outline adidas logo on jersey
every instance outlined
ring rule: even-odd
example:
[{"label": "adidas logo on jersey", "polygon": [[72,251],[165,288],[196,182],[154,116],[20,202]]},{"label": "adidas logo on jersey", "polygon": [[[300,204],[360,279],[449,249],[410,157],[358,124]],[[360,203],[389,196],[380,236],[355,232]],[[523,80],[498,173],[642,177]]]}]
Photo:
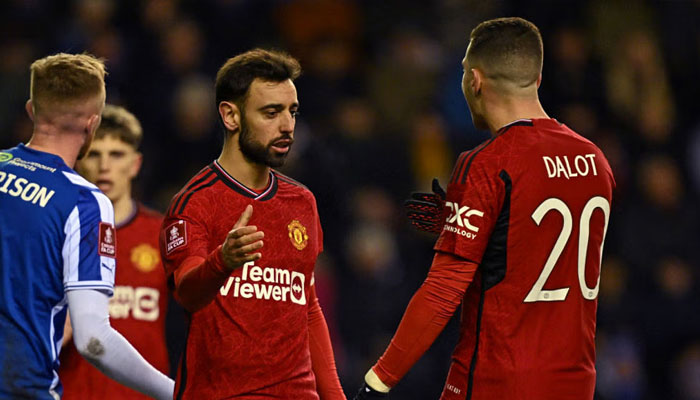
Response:
[{"label": "adidas logo on jersey", "polygon": [[290,301],[295,304],[306,305],[306,297],[304,291],[305,275],[298,272],[285,269],[269,267],[262,267],[255,265],[252,261],[243,265],[241,277],[230,277],[220,289],[220,294],[223,296],[232,295],[233,297],[252,298],[282,302]]}]

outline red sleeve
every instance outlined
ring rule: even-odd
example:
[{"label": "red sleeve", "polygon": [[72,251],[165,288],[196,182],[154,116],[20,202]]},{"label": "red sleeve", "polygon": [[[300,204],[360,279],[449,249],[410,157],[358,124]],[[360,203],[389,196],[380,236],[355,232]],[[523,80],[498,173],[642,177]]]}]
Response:
[{"label": "red sleeve", "polygon": [[209,231],[206,226],[206,216],[201,212],[202,208],[193,200],[184,214],[170,215],[164,219],[160,235],[161,254],[169,285],[173,291],[174,298],[188,311],[194,312],[204,307],[214,299],[218,290],[230,275],[230,271],[226,270],[222,259],[220,245],[210,252],[206,249],[209,242]]},{"label": "red sleeve", "polygon": [[425,281],[415,294],[409,304],[393,339],[383,355],[372,369],[383,383],[391,387],[395,386],[400,380],[431,345],[447,323],[462,300],[467,288],[471,282],[478,265],[474,263],[447,253],[438,252],[435,256],[429,273]]},{"label": "red sleeve", "polygon": [[204,307],[213,300],[219,289],[230,275],[231,272],[225,269],[221,253],[221,246],[219,246],[205,258],[194,256],[185,259],[173,273],[174,293],[175,299],[186,309],[192,313]]},{"label": "red sleeve", "polygon": [[492,159],[480,155],[462,160],[462,166],[458,163],[453,177],[447,187],[446,198],[446,210],[448,215],[440,235],[434,247],[436,251],[453,254],[464,259],[480,263],[503,204],[505,190],[504,184]]},{"label": "red sleeve", "polygon": [[331,342],[326,322],[316,294],[315,285],[311,284],[310,288],[308,314],[309,344],[313,370],[316,377],[317,390],[321,400],[327,400],[346,399],[341,386],[338,376]]}]

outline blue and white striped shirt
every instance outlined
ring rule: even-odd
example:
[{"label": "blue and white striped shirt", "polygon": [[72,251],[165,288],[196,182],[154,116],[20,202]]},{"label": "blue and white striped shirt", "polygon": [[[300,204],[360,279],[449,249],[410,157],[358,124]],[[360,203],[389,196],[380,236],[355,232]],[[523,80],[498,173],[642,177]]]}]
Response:
[{"label": "blue and white striped shirt", "polygon": [[55,155],[35,150],[21,144],[16,147],[0,151],[0,399],[59,399],[62,389],[57,373],[67,308],[65,291],[81,289],[101,290],[111,296],[114,285],[116,242],[113,209],[110,201],[98,188],[77,174]]}]

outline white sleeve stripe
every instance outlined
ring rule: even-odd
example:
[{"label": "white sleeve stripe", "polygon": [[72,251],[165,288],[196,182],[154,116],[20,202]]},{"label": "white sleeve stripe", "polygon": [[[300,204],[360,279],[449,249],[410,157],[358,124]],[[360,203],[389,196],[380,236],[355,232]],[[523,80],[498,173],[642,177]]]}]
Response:
[{"label": "white sleeve stripe", "polygon": [[64,285],[65,288],[72,287],[98,286],[104,286],[111,287],[115,286],[108,282],[102,281],[82,281],[78,282],[74,282],[68,283]]},{"label": "white sleeve stripe", "polygon": [[114,288],[107,286],[86,286],[84,287],[69,287],[65,289],[65,293],[76,291],[90,290],[103,292],[104,293],[109,297],[113,296],[114,292]]},{"label": "white sleeve stripe", "polygon": [[63,269],[63,282],[78,281],[78,272],[80,236],[75,234],[76,232],[80,232],[80,222],[77,204],[73,209],[66,221],[64,228],[64,232],[66,235],[62,251],[63,260],[64,264]]},{"label": "white sleeve stripe", "polygon": [[76,173],[73,172],[63,171],[63,175],[74,184],[92,189],[99,190],[95,185],[91,183],[81,176]]},{"label": "white sleeve stripe", "polygon": [[[67,299],[65,296],[62,300],[52,308],[51,313],[50,325],[49,330],[51,341],[52,361],[55,361],[58,355],[60,347],[60,341],[62,341],[63,337],[59,338],[59,344],[55,340],[55,334],[56,330],[55,323],[56,315],[62,311],[65,307],[67,303]],[[52,390],[54,387],[52,384]]]},{"label": "white sleeve stripe", "polygon": [[[98,204],[100,212],[100,219],[104,222],[108,223],[114,226],[114,216],[113,207],[111,202],[102,192],[93,191],[92,194],[95,198]],[[100,261],[101,265],[100,272],[102,280],[109,282],[114,282],[114,273],[116,266],[115,258],[100,256]],[[109,267],[107,269],[103,266]]]}]

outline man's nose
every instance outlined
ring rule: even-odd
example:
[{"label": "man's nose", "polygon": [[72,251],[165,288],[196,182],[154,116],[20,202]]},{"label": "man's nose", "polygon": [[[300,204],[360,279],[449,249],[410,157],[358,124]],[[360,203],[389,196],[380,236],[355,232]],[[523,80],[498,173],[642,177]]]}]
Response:
[{"label": "man's nose", "polygon": [[296,121],[294,117],[293,117],[291,113],[284,113],[284,115],[280,123],[280,131],[283,133],[291,134],[294,130]]},{"label": "man's nose", "polygon": [[108,157],[100,157],[99,160],[99,168],[101,171],[105,171],[108,170],[110,165]]}]

